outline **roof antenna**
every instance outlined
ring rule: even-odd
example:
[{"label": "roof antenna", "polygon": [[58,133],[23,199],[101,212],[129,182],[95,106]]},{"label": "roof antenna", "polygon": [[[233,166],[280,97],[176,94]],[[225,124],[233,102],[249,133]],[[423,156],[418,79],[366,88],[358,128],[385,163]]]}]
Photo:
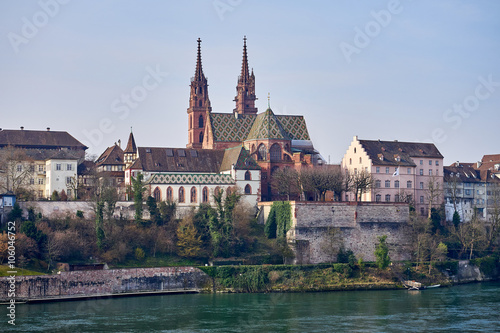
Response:
[{"label": "roof antenna", "polygon": [[270,94],[268,91],[268,107],[270,110]]}]

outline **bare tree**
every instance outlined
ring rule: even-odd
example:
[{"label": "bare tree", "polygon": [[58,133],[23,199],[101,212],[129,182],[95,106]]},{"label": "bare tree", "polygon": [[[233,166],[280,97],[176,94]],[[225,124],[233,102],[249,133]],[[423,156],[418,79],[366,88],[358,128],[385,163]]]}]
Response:
[{"label": "bare tree", "polygon": [[295,197],[300,195],[300,190],[299,175],[297,171],[293,169],[289,168],[283,168],[277,170],[272,174],[271,178],[271,187],[274,192],[281,196],[285,196],[287,200],[290,200],[290,197]]},{"label": "bare tree", "polygon": [[356,197],[356,201],[361,201],[362,195],[365,193],[369,192],[372,188],[374,184],[374,180],[369,172],[368,172],[364,170],[360,170],[362,171],[352,174],[352,189],[354,192]]},{"label": "bare tree", "polygon": [[0,187],[3,192],[10,191],[14,192],[16,195],[25,190],[29,190],[31,186],[30,181],[33,176],[34,168],[34,160],[28,156],[24,150],[9,146],[3,149],[0,149]]},{"label": "bare tree", "polygon": [[315,199],[321,201],[325,200],[326,191],[332,191],[334,194],[334,199],[338,201],[341,199],[341,194],[346,191],[346,189],[351,187],[351,179],[350,174],[342,172],[340,168],[330,168],[323,166],[324,167],[305,169],[300,172],[300,181],[303,192],[311,192],[315,194]]},{"label": "bare tree", "polygon": [[439,199],[442,195],[443,192],[440,184],[435,176],[432,176],[427,183],[426,190],[425,188],[425,193],[428,204],[428,216],[429,220],[431,217],[431,213],[432,209],[434,206],[439,204]]}]

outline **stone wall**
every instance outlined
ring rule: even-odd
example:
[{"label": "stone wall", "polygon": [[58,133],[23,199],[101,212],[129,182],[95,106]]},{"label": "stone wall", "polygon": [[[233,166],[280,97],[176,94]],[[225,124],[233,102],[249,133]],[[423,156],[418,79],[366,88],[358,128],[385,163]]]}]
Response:
[{"label": "stone wall", "polygon": [[[346,250],[352,250],[357,258],[361,258],[365,261],[375,261],[374,251],[379,236],[386,235],[390,258],[395,261],[407,260],[411,259],[410,243],[408,226],[409,216],[409,206],[403,203],[341,202],[291,202],[292,210],[292,226],[287,235],[288,241],[294,249],[296,256],[293,263],[300,264],[306,264],[336,261],[338,248],[342,246]],[[332,238],[332,230],[335,235]]]},{"label": "stone wall", "polygon": [[[101,295],[142,291],[176,290],[195,289],[202,288],[209,279],[205,273],[195,267],[162,267],[156,268],[116,269],[111,270],[62,272],[56,275],[26,276],[16,276],[16,299],[38,299],[42,298]],[[8,300],[9,283],[7,277],[0,277],[0,300]]]}]

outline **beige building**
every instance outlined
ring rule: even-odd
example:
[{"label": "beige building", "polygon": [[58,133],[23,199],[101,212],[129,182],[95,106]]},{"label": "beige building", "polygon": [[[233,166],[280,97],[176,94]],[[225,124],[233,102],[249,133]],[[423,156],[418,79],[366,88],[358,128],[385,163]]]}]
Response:
[{"label": "beige building", "polygon": [[[393,141],[367,140],[361,140],[355,135],[341,162],[341,167],[354,173],[364,171],[372,175],[374,180],[372,188],[362,196],[361,201],[390,202],[400,202],[405,201],[411,203],[421,215],[428,215],[429,207],[436,207],[443,203],[443,157],[434,144],[426,143],[417,143]],[[345,193],[345,201],[356,201],[354,193]]]}]

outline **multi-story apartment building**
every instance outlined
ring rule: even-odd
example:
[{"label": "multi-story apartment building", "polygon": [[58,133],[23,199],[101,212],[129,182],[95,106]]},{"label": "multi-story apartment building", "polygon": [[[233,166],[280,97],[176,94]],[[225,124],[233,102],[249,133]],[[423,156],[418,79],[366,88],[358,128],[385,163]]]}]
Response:
[{"label": "multi-story apartment building", "polygon": [[449,166],[444,168],[445,208],[447,221],[452,221],[455,210],[460,215],[461,221],[468,221],[473,217],[474,211],[480,217],[488,221],[500,210],[500,155],[484,155],[482,160],[476,163],[463,163],[457,162]]},{"label": "multi-story apartment building", "polygon": [[[361,197],[361,201],[392,202],[406,201],[412,203],[417,211],[422,215],[428,215],[430,208],[439,206],[443,201],[443,157],[434,144],[426,143],[417,143],[393,141],[369,140],[360,140],[355,136],[341,162],[342,169],[357,173],[363,171],[372,175],[373,181],[373,187]],[[354,193],[345,193],[345,200],[350,201],[356,200]]]},{"label": "multi-story apartment building", "polygon": [[0,146],[1,162],[0,187],[5,191],[12,191],[16,193],[38,199],[43,198],[50,198],[54,191],[60,192],[64,190],[69,198],[73,197],[77,188],[77,166],[84,159],[86,147],[67,132],[52,131],[48,127],[46,131],[25,130],[22,126],[20,130],[0,130]]}]

